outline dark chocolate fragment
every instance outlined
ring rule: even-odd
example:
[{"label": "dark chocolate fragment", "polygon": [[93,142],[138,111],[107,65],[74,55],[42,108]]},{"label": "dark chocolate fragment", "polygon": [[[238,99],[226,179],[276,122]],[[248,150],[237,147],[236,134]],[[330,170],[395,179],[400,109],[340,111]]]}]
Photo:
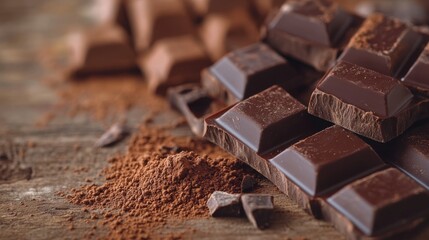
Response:
[{"label": "dark chocolate fragment", "polygon": [[242,216],[242,206],[240,200],[240,194],[230,194],[225,192],[219,191],[214,191],[211,195],[207,202],[207,206],[209,210],[210,215],[213,217],[238,217]]},{"label": "dark chocolate fragment", "polygon": [[306,113],[306,107],[301,104],[284,90],[278,86],[274,86],[234,106],[217,119],[216,122],[256,152],[261,153],[268,151],[282,144],[285,144],[298,138],[305,134],[311,124],[311,120]]},{"label": "dark chocolate fragment", "polygon": [[353,63],[392,77],[400,77],[403,73],[405,67],[409,66],[409,61],[421,47],[423,41],[423,37],[406,24],[398,20],[389,18],[380,14],[373,14],[367,18],[358,31],[350,41],[340,59],[346,61]]},{"label": "dark chocolate fragment", "polygon": [[386,142],[398,136],[415,122],[421,118],[426,117],[423,113],[426,105],[425,101],[413,97],[412,93],[397,80],[368,69],[346,62],[339,62],[320,82],[316,89],[312,94],[309,105],[309,113],[334,123],[359,134],[377,141]]},{"label": "dark chocolate fragment", "polygon": [[403,83],[412,89],[416,92],[424,95],[429,97],[429,44],[427,44],[424,50],[420,56],[403,79]]},{"label": "dark chocolate fragment", "polygon": [[249,192],[253,190],[257,184],[257,180],[253,177],[249,175],[247,175],[243,177],[241,184],[241,192],[246,193],[244,192]]},{"label": "dark chocolate fragment", "polygon": [[206,17],[203,22],[200,31],[200,36],[205,47],[211,59],[215,61],[221,58],[226,54],[234,50],[256,43],[259,39],[259,33],[256,24],[252,19],[247,10],[241,8],[222,14],[213,14]]},{"label": "dark chocolate fragment", "polygon": [[329,204],[345,218],[338,217],[336,213],[331,211],[331,219],[338,218],[343,219],[333,223],[344,225],[349,221],[357,228],[366,235],[375,236],[379,234],[384,234],[390,230],[400,229],[405,224],[410,223],[419,218],[424,218],[428,216],[429,212],[429,192],[404,174],[397,170],[391,168],[373,174],[360,180],[356,181],[342,189],[327,200]]},{"label": "dark chocolate fragment", "polygon": [[355,21],[353,16],[343,11],[334,1],[328,0],[295,0],[288,1],[282,6],[280,10],[267,26],[266,41],[274,48],[286,56],[290,56],[310,65],[323,72],[333,66],[340,50],[339,47],[347,35],[347,31],[352,28]]},{"label": "dark chocolate fragment", "polygon": [[272,214],[274,208],[273,201],[273,196],[269,195],[259,194],[245,194],[241,196],[241,199],[244,211],[248,219],[256,228],[260,229],[264,229],[269,227],[270,223],[270,218]]},{"label": "dark chocolate fragment", "polygon": [[102,25],[84,32],[73,33],[68,37],[71,52],[71,56],[69,72],[72,77],[79,77],[91,74],[102,74],[126,71],[136,69],[136,62],[134,53],[126,33],[122,28],[112,25]]},{"label": "dark chocolate fragment", "polygon": [[285,1],[286,0],[251,0],[250,3],[251,10],[257,18],[261,23],[264,22],[267,17],[272,14],[280,8]]},{"label": "dark chocolate fragment", "polygon": [[210,65],[210,61],[204,49],[195,37],[191,36],[183,36],[180,37],[165,39],[158,41],[148,55],[140,59],[140,65],[148,79],[150,90],[159,94],[165,94],[168,87],[176,86],[184,83],[197,82],[199,81],[201,70]]},{"label": "dark chocolate fragment", "polygon": [[193,133],[197,136],[202,137],[204,128],[204,117],[217,111],[226,106],[209,96],[206,90],[201,88],[198,84],[186,84],[182,85],[168,89],[168,96],[170,104],[184,115]]},{"label": "dark chocolate fragment", "polygon": [[123,123],[117,123],[113,125],[98,139],[95,144],[96,147],[105,147],[110,146],[120,141],[129,133],[127,129]]},{"label": "dark chocolate fragment", "polygon": [[311,196],[318,196],[343,186],[354,180],[378,170],[386,166],[384,163],[371,147],[353,133],[338,126],[333,126],[296,143],[269,161],[273,164],[298,186]]},{"label": "dark chocolate fragment", "polygon": [[194,34],[194,27],[191,18],[188,14],[183,1],[171,0],[127,0],[126,2],[128,14],[129,14],[132,33],[134,37],[134,43],[135,47],[138,52],[144,52],[157,41],[161,39],[185,35]]},{"label": "dark chocolate fragment", "polygon": [[209,76],[202,75],[205,77],[213,78],[222,83],[229,92],[238,100],[242,100],[276,84],[293,86],[298,84],[294,81],[296,76],[296,72],[290,64],[273,50],[265,44],[259,43],[231,52],[212,66],[207,73]]}]

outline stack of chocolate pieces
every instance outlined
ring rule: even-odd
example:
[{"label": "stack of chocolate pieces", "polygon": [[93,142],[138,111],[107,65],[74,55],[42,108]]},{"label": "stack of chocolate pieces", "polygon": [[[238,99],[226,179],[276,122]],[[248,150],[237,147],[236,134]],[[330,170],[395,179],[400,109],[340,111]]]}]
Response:
[{"label": "stack of chocolate pieces", "polygon": [[362,18],[341,9],[335,2],[327,0],[289,0],[271,17],[264,27],[262,42],[232,51],[203,71],[201,79],[205,95],[229,106],[219,111],[198,111],[211,116],[205,117],[204,137],[251,166],[274,183],[278,188],[315,217],[329,221],[350,239],[373,238],[381,239],[396,236],[414,229],[429,218],[429,122],[425,119],[429,118],[429,82],[426,78],[428,50],[428,37],[413,26],[380,14],[375,14]]}]

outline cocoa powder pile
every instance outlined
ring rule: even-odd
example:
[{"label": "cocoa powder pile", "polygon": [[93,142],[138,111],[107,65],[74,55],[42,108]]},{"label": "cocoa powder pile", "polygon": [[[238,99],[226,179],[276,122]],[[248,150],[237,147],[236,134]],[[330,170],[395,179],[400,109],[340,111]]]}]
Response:
[{"label": "cocoa powder pile", "polygon": [[74,190],[66,197],[73,203],[87,206],[95,212],[102,212],[101,222],[109,228],[108,238],[159,238],[156,229],[160,228],[168,219],[188,219],[204,217],[208,216],[206,202],[211,193],[216,190],[231,192],[235,193],[240,192],[240,186],[243,176],[255,173],[249,167],[223,152],[222,150],[211,144],[201,140],[196,140],[189,137],[179,137],[171,136],[168,129],[164,130],[154,127],[142,126],[139,131],[131,140],[127,152],[123,155],[116,156],[109,161],[110,165],[103,171],[106,181],[101,185],[88,185]]}]

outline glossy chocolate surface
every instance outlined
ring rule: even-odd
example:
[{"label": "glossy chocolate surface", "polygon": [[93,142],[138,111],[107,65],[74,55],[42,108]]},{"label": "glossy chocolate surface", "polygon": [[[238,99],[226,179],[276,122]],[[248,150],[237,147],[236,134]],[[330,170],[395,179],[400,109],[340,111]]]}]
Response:
[{"label": "glossy chocolate surface", "polygon": [[429,96],[429,44],[427,44],[425,48],[417,60],[403,79],[404,84],[408,86],[417,92],[422,93],[427,96]]},{"label": "glossy chocolate surface", "polygon": [[390,229],[396,227],[402,223],[424,215],[429,213],[429,192],[407,176],[396,169],[391,168],[373,174],[355,182],[345,187],[328,199],[329,203],[351,221],[364,233],[368,235],[376,234]]},{"label": "glossy chocolate surface", "polygon": [[350,182],[358,178],[369,174],[385,166],[384,162],[378,156],[371,147],[353,133],[338,126],[333,126],[307,138],[293,145],[269,161],[274,165],[296,184],[311,196],[315,196],[345,185]]}]

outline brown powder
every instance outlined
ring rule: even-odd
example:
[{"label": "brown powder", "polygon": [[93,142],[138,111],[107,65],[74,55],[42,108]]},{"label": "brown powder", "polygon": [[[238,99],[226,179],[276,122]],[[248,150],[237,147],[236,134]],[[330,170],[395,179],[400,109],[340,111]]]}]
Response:
[{"label": "brown powder", "polygon": [[88,185],[74,190],[66,197],[75,204],[85,205],[95,211],[102,211],[101,221],[109,228],[108,238],[159,238],[156,232],[168,219],[190,219],[208,216],[206,202],[210,194],[216,190],[239,193],[242,177],[247,174],[256,174],[248,167],[215,146],[202,140],[196,140],[189,137],[173,137],[167,131],[154,127],[142,126],[140,130],[131,140],[126,154],[114,157],[109,161],[110,165],[103,171],[106,181],[101,185]]}]

